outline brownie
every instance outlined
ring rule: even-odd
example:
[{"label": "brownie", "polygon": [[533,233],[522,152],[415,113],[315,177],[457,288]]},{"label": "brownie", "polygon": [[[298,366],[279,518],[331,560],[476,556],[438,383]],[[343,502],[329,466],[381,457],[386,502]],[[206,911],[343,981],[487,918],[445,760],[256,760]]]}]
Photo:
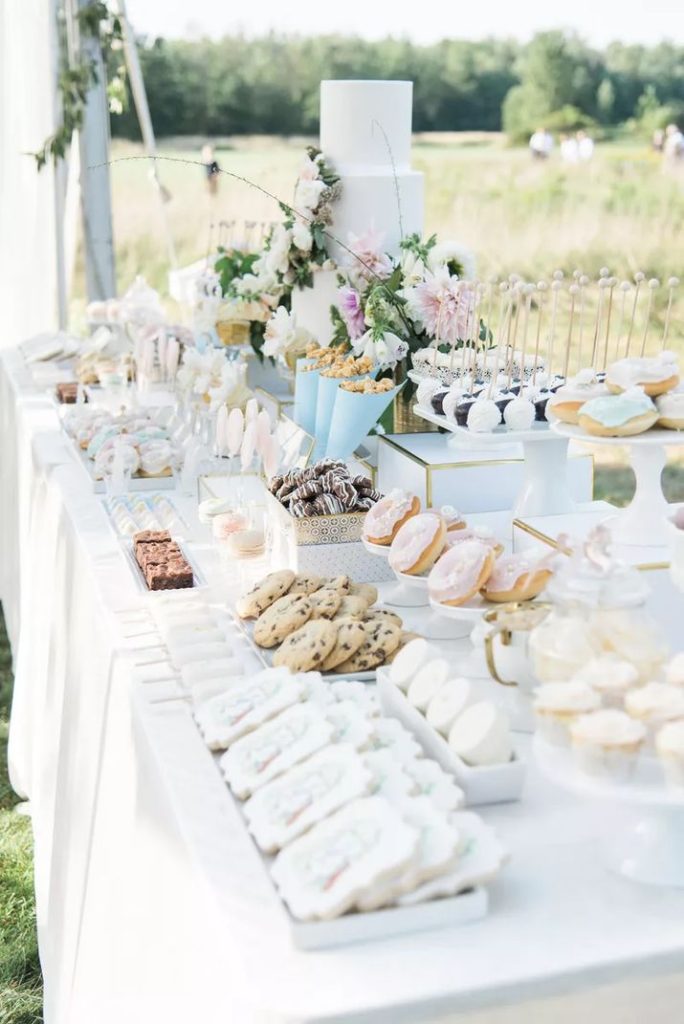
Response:
[{"label": "brownie", "polygon": [[186,561],[172,562],[162,565],[148,566],[145,573],[146,582],[150,590],[162,590],[191,588],[194,583],[192,570]]},{"label": "brownie", "polygon": [[[58,400],[64,404],[76,404],[78,397],[78,382],[59,382],[56,386],[56,392]],[[87,401],[87,395],[84,393],[84,401]]]},{"label": "brownie", "polygon": [[171,543],[171,534],[167,531],[144,530],[133,535],[133,543],[136,559],[142,547],[152,544],[167,543]]}]

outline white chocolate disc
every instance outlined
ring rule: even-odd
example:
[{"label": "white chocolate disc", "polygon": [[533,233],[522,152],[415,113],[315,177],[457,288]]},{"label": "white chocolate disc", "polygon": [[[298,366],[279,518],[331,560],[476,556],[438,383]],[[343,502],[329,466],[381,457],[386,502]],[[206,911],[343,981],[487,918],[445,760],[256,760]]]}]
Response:
[{"label": "white chocolate disc", "polygon": [[441,686],[430,702],[427,708],[426,718],[429,724],[444,736],[448,737],[450,729],[458,716],[470,705],[476,701],[474,688],[469,680],[465,678],[449,679]]},{"label": "white chocolate disc", "polygon": [[392,682],[405,692],[409,684],[420,668],[425,662],[428,655],[429,647],[427,641],[422,638],[416,638],[408,643],[399,651],[391,665],[390,672],[390,678]]},{"label": "white chocolate disc", "polygon": [[450,731],[448,739],[449,745],[453,752],[467,764],[473,766],[482,766],[507,763],[512,757],[512,746],[508,721],[504,713],[491,701],[481,701],[468,707],[455,721]]},{"label": "white chocolate disc", "polygon": [[417,672],[407,691],[407,696],[410,703],[423,713],[432,699],[448,677],[450,669],[449,664],[445,659],[437,658],[429,661]]}]

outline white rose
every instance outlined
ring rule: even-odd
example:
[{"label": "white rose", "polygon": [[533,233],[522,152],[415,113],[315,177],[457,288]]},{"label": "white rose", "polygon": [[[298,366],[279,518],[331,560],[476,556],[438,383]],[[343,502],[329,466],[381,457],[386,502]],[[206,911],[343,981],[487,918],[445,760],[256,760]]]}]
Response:
[{"label": "white rose", "polygon": [[472,280],[475,275],[475,259],[473,253],[460,243],[453,241],[448,241],[435,245],[430,251],[428,258],[428,266],[434,272],[453,260],[460,264],[463,272],[459,275],[463,280]]},{"label": "white rose", "polygon": [[307,253],[311,251],[313,244],[313,239],[312,234],[308,226],[299,220],[295,222],[292,232],[292,237],[294,245],[301,251]]},{"label": "white rose", "polygon": [[294,203],[295,210],[299,210],[306,213],[314,211],[317,207],[322,193],[326,187],[324,182],[320,180],[311,180],[299,179],[295,190]]}]

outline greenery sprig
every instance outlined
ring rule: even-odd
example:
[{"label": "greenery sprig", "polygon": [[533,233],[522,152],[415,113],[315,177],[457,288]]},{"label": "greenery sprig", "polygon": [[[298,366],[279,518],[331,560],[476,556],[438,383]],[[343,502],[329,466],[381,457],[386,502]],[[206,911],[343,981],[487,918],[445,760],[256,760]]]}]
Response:
[{"label": "greenery sprig", "polygon": [[[31,154],[36,161],[38,171],[42,170],[51,159],[55,164],[66,156],[74,131],[82,128],[88,93],[99,80],[98,60],[81,55],[77,63],[66,62],[58,77],[58,92],[61,110],[61,122],[54,133],[46,139],[40,149]],[[75,17],[80,38],[96,40],[102,52],[108,80],[108,98],[111,112],[121,113],[125,105],[125,64],[119,55],[123,47],[123,31],[121,19],[111,10],[107,0],[92,0],[78,10]]]}]

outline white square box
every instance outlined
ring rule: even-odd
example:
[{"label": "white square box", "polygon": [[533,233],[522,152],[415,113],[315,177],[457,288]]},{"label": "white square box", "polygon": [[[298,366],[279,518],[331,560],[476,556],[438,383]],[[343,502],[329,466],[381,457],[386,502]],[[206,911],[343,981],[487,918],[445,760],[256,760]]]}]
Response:
[{"label": "white square box", "polygon": [[[436,507],[447,504],[455,507],[464,514],[512,509],[523,482],[524,466],[522,445],[518,443],[499,448],[459,449],[447,447],[448,436],[442,434],[421,433],[380,436],[378,448],[378,489],[385,492],[394,487],[401,487],[416,494],[424,507]],[[593,495],[593,458],[589,453],[569,457],[568,470],[571,495],[576,502],[590,502]]]}]

